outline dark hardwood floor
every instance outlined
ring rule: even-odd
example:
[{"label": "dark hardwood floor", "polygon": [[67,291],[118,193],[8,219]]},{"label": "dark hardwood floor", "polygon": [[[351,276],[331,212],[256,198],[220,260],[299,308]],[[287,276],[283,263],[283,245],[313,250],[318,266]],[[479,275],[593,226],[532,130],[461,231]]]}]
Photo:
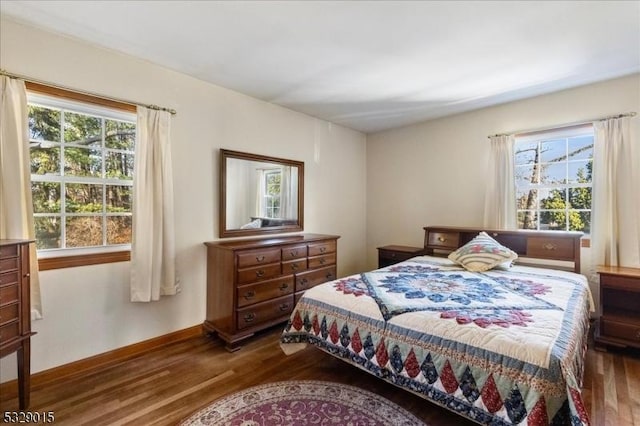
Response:
[{"label": "dark hardwood floor", "polygon": [[[473,423],[405,391],[398,389],[312,347],[290,356],[283,355],[278,343],[281,327],[276,327],[249,340],[240,351],[230,354],[220,342],[203,335],[167,346],[112,366],[43,384],[32,389],[30,411],[54,411],[55,424],[75,425],[173,425],[219,397],[250,386],[276,381],[297,379],[322,380],[347,383],[377,393],[402,406],[432,426],[469,425]],[[587,355],[584,393],[586,405],[594,425],[640,425],[640,354],[636,352],[597,352],[590,349]],[[17,395],[0,395],[0,412],[18,410]]]}]

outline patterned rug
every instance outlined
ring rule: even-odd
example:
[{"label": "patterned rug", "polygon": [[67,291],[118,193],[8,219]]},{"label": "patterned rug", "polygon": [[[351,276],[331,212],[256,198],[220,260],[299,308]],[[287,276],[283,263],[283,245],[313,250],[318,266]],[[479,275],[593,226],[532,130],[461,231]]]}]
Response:
[{"label": "patterned rug", "polygon": [[182,426],[201,425],[213,426],[224,425],[250,426],[321,425],[345,425],[364,426],[383,425],[393,426],[426,425],[405,409],[371,392],[351,386],[337,383],[317,381],[286,381],[252,387],[219,399],[182,422]]}]

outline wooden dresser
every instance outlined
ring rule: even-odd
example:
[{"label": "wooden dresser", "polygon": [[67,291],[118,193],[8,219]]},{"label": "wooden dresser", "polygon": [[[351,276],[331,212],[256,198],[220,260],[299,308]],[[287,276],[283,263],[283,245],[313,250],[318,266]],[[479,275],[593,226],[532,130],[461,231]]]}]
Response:
[{"label": "wooden dresser", "polygon": [[36,333],[31,332],[29,245],[32,241],[28,240],[0,240],[0,358],[17,351],[19,402],[19,408],[23,410],[29,407],[30,393],[30,337]]},{"label": "wooden dresser", "polygon": [[339,236],[315,234],[303,234],[294,236],[242,240],[207,242],[207,298],[206,319],[203,326],[206,331],[216,334],[227,343],[227,350],[234,351],[239,349],[238,342],[252,336],[255,332],[288,320],[295,304],[307,289],[336,278],[337,242]]},{"label": "wooden dresser", "polygon": [[599,266],[597,270],[600,277],[600,300],[601,316],[595,334],[596,349],[605,349],[607,344],[618,347],[631,347],[640,348],[640,269],[627,267]]}]

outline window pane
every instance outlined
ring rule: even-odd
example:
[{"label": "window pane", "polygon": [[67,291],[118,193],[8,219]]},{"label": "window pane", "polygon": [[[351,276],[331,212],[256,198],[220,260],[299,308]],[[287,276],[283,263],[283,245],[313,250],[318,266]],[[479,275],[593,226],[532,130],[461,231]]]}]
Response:
[{"label": "window pane", "polygon": [[542,142],[540,148],[540,154],[541,162],[549,162],[566,161],[566,141],[567,140],[563,139]]},{"label": "window pane", "polygon": [[34,221],[36,244],[36,249],[53,249],[61,247],[61,221],[59,217],[45,216],[47,217],[34,217]]},{"label": "window pane", "polygon": [[566,202],[567,198],[566,189],[564,188],[557,188],[553,189],[541,189],[539,194],[540,196],[540,209],[546,209],[550,210],[554,209],[565,209],[567,206]]},{"label": "window pane", "polygon": [[568,183],[591,183],[592,179],[592,160],[588,160],[586,161],[573,161],[568,163],[569,174],[569,178]]},{"label": "window pane", "polygon": [[107,219],[107,244],[130,244],[131,240],[132,220],[131,216],[109,216]]},{"label": "window pane", "polygon": [[47,143],[39,143],[35,145],[31,145],[30,149],[31,167],[31,174],[46,175],[60,175],[60,145]]},{"label": "window pane", "polygon": [[118,149],[130,151],[134,151],[135,141],[135,124],[126,122],[111,120],[107,119],[105,122],[105,147],[113,149]]},{"label": "window pane", "polygon": [[81,144],[87,146],[102,146],[102,122],[101,118],[70,112],[65,112],[64,119],[64,138],[65,142],[70,143]]},{"label": "window pane", "polygon": [[116,152],[109,152],[106,154],[105,165],[105,169],[106,177],[109,178],[131,180],[133,179],[134,157],[132,154],[127,154]]},{"label": "window pane", "polygon": [[569,210],[569,231],[581,231],[587,233],[591,232],[590,231],[591,212],[587,211],[583,211]]},{"label": "window pane", "polygon": [[560,211],[540,211],[540,230],[566,230],[566,213],[564,210]]},{"label": "window pane", "polygon": [[538,144],[536,141],[531,143],[522,143],[516,144],[515,159],[515,164],[518,165],[530,164],[532,163],[539,162],[539,158],[536,162],[538,152],[537,150]]},{"label": "window pane", "polygon": [[101,155],[102,151],[97,149],[73,148],[67,148],[64,150],[65,160],[65,167],[64,171],[66,175],[90,177],[102,177],[102,162]]},{"label": "window pane", "polygon": [[56,110],[44,107],[30,105],[29,108],[29,138],[34,140],[60,142],[60,124],[61,114],[60,110]]},{"label": "window pane", "polygon": [[56,182],[31,182],[32,196],[32,201],[34,213],[60,213],[60,183]]},{"label": "window pane", "polygon": [[103,201],[103,185],[85,184],[66,184],[66,195],[65,199],[66,205],[66,212],[82,213],[95,212],[102,212],[103,208],[102,199]]},{"label": "window pane", "polygon": [[516,195],[516,205],[518,210],[533,209],[537,209],[538,195],[538,190],[532,189],[528,190],[518,189]]},{"label": "window pane", "polygon": [[592,193],[592,187],[587,187],[585,188],[568,188],[569,195],[569,199],[570,207],[576,209],[584,209],[589,210],[591,209]]},{"label": "window pane", "polygon": [[537,229],[537,215],[536,211],[530,210],[524,211],[518,211],[517,215],[518,229],[533,229],[533,230]]},{"label": "window pane", "polygon": [[97,246],[102,245],[102,217],[98,216],[90,216],[86,217],[66,217],[66,247],[78,247]]},{"label": "window pane", "polygon": [[566,163],[562,162],[560,163],[550,163],[541,165],[540,180],[540,184],[559,183],[566,183]]},{"label": "window pane", "polygon": [[516,166],[514,171],[515,175],[516,182],[516,186],[524,186],[532,184],[538,183],[538,179],[539,171],[538,173],[539,166],[531,165],[527,165],[523,166]]},{"label": "window pane", "polygon": [[572,138],[568,139],[569,160],[585,159],[589,159],[593,158],[593,134],[588,136],[584,136]]},{"label": "window pane", "polygon": [[131,212],[131,208],[132,186],[126,186],[106,185],[106,211],[111,213],[122,212]]}]

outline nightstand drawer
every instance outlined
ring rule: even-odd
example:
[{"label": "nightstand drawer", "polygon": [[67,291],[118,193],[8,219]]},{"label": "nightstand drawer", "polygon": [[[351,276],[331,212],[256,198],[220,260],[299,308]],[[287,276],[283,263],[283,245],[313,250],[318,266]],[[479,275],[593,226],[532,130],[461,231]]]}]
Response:
[{"label": "nightstand drawer", "polygon": [[600,286],[608,288],[613,288],[621,290],[634,291],[640,293],[640,279],[631,277],[623,276],[609,275],[600,273]]},{"label": "nightstand drawer", "polygon": [[405,260],[424,254],[424,248],[420,247],[416,247],[393,245],[387,245],[389,246],[378,247],[378,268],[386,267]]},{"label": "nightstand drawer", "polygon": [[613,337],[640,343],[640,324],[621,323],[616,321],[612,321],[605,318],[601,318],[601,335],[605,337]]}]

